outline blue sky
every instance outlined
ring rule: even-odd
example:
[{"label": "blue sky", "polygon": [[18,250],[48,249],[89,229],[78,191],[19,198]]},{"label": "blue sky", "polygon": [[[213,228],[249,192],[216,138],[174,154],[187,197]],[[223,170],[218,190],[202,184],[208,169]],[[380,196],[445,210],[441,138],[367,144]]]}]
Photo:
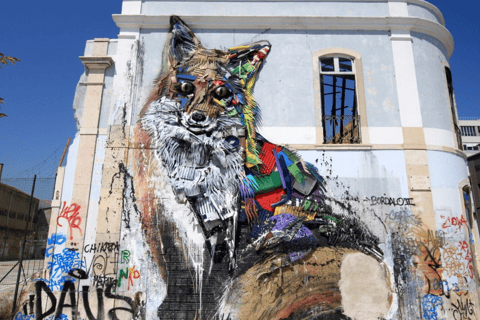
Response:
[{"label": "blue sky", "polygon": [[[0,110],[9,116],[0,120],[0,162],[5,164],[3,177],[31,177],[35,173],[41,176],[53,176],[68,138],[75,136],[76,128],[72,106],[75,87],[84,68],[77,56],[82,56],[86,40],[98,37],[117,38],[118,30],[110,15],[121,12],[121,0],[110,0],[94,1],[90,0],[74,1],[3,0],[0,4],[0,52],[22,59],[14,66],[3,66],[0,70],[0,95],[5,101]],[[445,16],[447,27],[455,38],[455,51],[450,61],[459,113],[461,117],[480,117],[479,107],[480,93],[480,60],[478,56],[480,40],[480,23],[478,17],[478,5],[472,1],[468,6],[463,2],[441,0],[431,2],[439,8]]]}]

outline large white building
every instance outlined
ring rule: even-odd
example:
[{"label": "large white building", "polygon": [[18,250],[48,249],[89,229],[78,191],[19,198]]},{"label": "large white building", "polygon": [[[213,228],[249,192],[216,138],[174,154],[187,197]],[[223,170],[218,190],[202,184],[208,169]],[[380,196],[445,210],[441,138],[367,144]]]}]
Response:
[{"label": "large white building", "polygon": [[[37,290],[52,291],[57,300],[54,308],[38,307],[36,317],[64,314],[72,320],[77,307],[82,319],[102,319],[111,313],[122,319],[207,319],[219,317],[238,319],[461,319],[480,315],[478,291],[478,229],[469,199],[470,191],[465,154],[462,148],[449,63],[454,44],[442,15],[435,6],[423,0],[261,1],[188,1],[124,0],[121,13],[112,16],[120,31],[117,39],[96,39],[88,41],[81,60],[85,67],[76,92],[74,105],[79,130],[70,150],[66,167],[59,168],[50,229],[50,247],[45,278],[37,282]],[[193,215],[185,214],[185,205],[170,197],[172,186],[160,167],[145,165],[137,154],[145,149],[136,126],[162,66],[166,71],[171,14],[181,16],[205,48],[223,50],[264,40],[272,44],[255,88],[255,98],[263,112],[260,133],[271,142],[288,146],[316,167],[325,180],[325,200],[333,217],[355,218],[376,239],[383,254],[375,256],[350,243],[330,247],[325,243],[298,262],[288,265],[273,265],[263,273],[252,267],[242,275],[229,275],[224,262],[215,263],[203,245],[210,239],[198,237],[199,223]],[[76,308],[67,307],[61,299],[61,291],[83,291]],[[157,205],[152,209],[172,213],[171,221],[145,209],[149,200]],[[146,172],[163,182],[150,184],[134,182]],[[249,248],[241,236],[239,250]],[[239,222],[242,231],[251,227]],[[248,263],[239,259],[237,267]]]}]

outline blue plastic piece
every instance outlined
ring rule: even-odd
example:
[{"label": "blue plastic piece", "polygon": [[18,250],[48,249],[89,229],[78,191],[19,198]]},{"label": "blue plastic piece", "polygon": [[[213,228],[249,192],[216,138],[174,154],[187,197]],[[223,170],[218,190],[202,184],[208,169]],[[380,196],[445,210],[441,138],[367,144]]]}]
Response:
[{"label": "blue plastic piece", "polygon": [[182,79],[186,80],[195,81],[197,78],[198,77],[187,74],[177,74],[177,79]]}]

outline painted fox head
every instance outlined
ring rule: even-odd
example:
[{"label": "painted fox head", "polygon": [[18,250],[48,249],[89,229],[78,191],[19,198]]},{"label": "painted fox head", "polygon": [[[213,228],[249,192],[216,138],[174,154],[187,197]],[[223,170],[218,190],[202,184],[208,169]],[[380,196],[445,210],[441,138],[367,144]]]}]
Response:
[{"label": "painted fox head", "polygon": [[[137,139],[143,146],[142,155],[138,155],[138,179],[145,181],[139,185],[151,185],[154,178],[145,171],[156,161],[165,169],[178,201],[190,203],[206,235],[210,235],[225,227],[225,223],[238,212],[239,196],[239,183],[245,175],[243,168],[256,166],[262,163],[258,155],[255,126],[259,111],[252,95],[253,88],[259,72],[271,47],[269,43],[265,41],[232,48],[226,51],[204,48],[192,30],[179,18],[172,15],[170,37],[167,41],[164,57],[166,68],[155,82],[152,92],[140,115],[137,131]],[[154,194],[143,196],[153,200]]]},{"label": "painted fox head", "polygon": [[219,117],[238,118],[245,129],[245,141],[241,141],[247,156],[247,167],[260,164],[255,141],[255,126],[259,113],[258,107],[252,96],[253,88],[259,72],[272,46],[266,41],[256,42],[252,44],[235,47],[226,51],[204,48],[191,29],[179,17],[171,16],[171,37],[169,41],[167,71],[157,81],[154,89],[149,99],[149,103],[165,97],[180,104],[180,120],[183,126],[195,134],[209,134],[217,128]]}]

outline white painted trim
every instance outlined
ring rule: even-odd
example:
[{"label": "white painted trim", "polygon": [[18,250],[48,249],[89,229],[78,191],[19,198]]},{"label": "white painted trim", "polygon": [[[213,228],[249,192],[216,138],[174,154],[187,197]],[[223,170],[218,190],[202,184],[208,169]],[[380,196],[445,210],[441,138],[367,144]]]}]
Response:
[{"label": "white painted trim", "polygon": [[310,144],[314,145],[316,142],[316,127],[261,127],[258,131],[260,134],[273,143],[282,144]]},{"label": "white painted trim", "polygon": [[370,141],[371,144],[398,144],[400,145],[404,143],[403,135],[403,131],[401,127],[369,127]]},{"label": "white painted trim", "polygon": [[122,11],[121,9],[122,14],[140,14],[141,12],[142,4],[142,0],[124,0],[122,3]]},{"label": "white painted trim", "polygon": [[[400,116],[402,127],[423,127],[417,82],[415,68],[412,43],[407,41],[391,39],[395,73],[396,84],[398,99]],[[402,30],[399,34],[402,37],[406,36]],[[396,33],[392,30],[392,36]]]},{"label": "white painted trim", "polygon": [[455,138],[453,132],[449,130],[440,129],[436,128],[424,128],[424,130],[425,144],[430,145],[440,146],[444,146],[454,148],[456,148]]},{"label": "white painted trim", "polygon": [[[399,30],[419,32],[429,35],[441,41],[447,50],[448,58],[453,52],[454,44],[452,34],[443,26],[430,20],[420,18],[408,17],[333,17],[311,16],[233,16],[182,16],[182,18],[188,25],[194,29],[224,29],[231,30],[235,29],[248,30],[262,29],[281,30],[355,30],[384,31]],[[114,14],[113,19],[123,34],[125,29],[131,30],[146,29],[169,29],[170,15],[136,15]]]},{"label": "white painted trim", "polygon": [[406,2],[394,1],[388,1],[389,10],[389,14],[390,16],[401,17],[407,17],[409,16],[408,11],[408,7]]}]

